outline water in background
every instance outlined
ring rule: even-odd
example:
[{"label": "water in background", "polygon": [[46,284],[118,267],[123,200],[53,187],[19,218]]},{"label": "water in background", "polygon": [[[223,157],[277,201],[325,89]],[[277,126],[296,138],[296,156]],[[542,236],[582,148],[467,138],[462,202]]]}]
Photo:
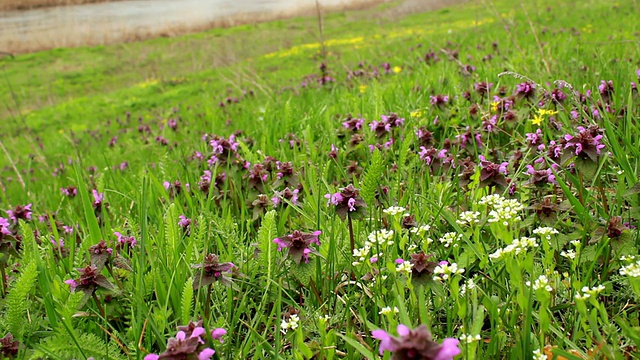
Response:
[{"label": "water in background", "polygon": [[[60,41],[64,37],[68,43],[57,46],[74,45],[74,37],[91,35],[95,38],[116,39],[125,33],[155,33],[174,27],[187,27],[194,28],[236,17],[257,17],[261,20],[267,20],[269,16],[294,15],[297,11],[315,7],[315,0],[127,0],[112,2],[38,9],[23,11],[10,11],[0,13],[0,45],[15,45],[23,41]],[[346,5],[355,2],[346,0],[318,0],[323,7]]]}]

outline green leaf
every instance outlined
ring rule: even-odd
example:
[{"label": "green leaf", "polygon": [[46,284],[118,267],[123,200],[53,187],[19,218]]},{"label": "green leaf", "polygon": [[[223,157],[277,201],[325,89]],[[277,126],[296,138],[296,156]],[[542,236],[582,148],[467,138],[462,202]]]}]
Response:
[{"label": "green leaf", "polygon": [[28,296],[31,291],[35,286],[38,274],[36,262],[30,262],[24,269],[9,291],[6,302],[6,321],[8,326],[8,330],[13,334],[15,338],[21,341],[25,324],[26,314],[31,302]]},{"label": "green leaf", "polygon": [[344,341],[355,349],[362,355],[367,359],[371,360],[376,359],[376,357],[372,351],[357,341],[342,334],[337,332],[335,334],[339,337],[343,339]]},{"label": "green leaf", "polygon": [[181,324],[188,324],[191,320],[191,307],[193,300],[194,293],[193,286],[193,278],[189,278],[185,283],[183,290],[181,302]]},{"label": "green leaf", "polygon": [[364,176],[361,187],[361,191],[360,193],[366,204],[370,206],[374,203],[376,191],[383,175],[384,169],[383,159],[381,151],[377,150],[373,153],[371,162]]}]

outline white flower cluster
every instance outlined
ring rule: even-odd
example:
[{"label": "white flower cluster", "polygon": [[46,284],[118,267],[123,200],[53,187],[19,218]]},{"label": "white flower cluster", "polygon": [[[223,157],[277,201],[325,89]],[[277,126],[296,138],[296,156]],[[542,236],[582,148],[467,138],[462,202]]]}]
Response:
[{"label": "white flower cluster", "polygon": [[504,255],[512,253],[516,255],[527,251],[528,249],[538,247],[538,243],[537,243],[535,238],[524,237],[516,239],[509,245],[504,248],[500,248],[493,253],[489,255],[489,258],[494,259],[501,259]]},{"label": "white flower cluster", "polygon": [[458,220],[455,222],[461,225],[467,225],[471,226],[471,225],[479,223],[480,212],[476,211],[465,211],[461,213],[460,212]]},{"label": "white flower cluster", "polygon": [[405,261],[402,263],[397,265],[396,270],[396,272],[401,273],[407,275],[412,272],[412,266],[410,262],[409,261]]},{"label": "white flower cluster", "polygon": [[441,275],[432,277],[436,280],[447,280],[453,275],[460,274],[464,273],[465,269],[463,268],[458,268],[458,264],[454,263],[449,264],[444,264],[436,266],[434,270],[434,274],[438,274]]},{"label": "white flower cluster", "polygon": [[388,208],[383,210],[383,214],[384,213],[388,215],[394,216],[400,214],[404,214],[402,215],[407,216],[410,214],[406,213],[406,208],[397,206],[392,206]]},{"label": "white flower cluster", "polygon": [[546,360],[549,358],[539,349],[537,349],[533,351],[533,360]]},{"label": "white flower cluster", "polygon": [[281,331],[284,335],[289,330],[296,330],[298,327],[299,319],[298,315],[294,314],[290,315],[289,320],[283,319],[281,325]]},{"label": "white flower cluster", "polygon": [[453,232],[448,232],[450,233],[446,233],[438,240],[445,246],[443,247],[447,248],[451,246],[454,247],[458,247],[459,245],[460,244],[456,243],[462,239],[462,234],[460,234]]},{"label": "white flower cluster", "polygon": [[564,257],[572,260],[576,258],[577,254],[574,249],[570,249],[568,250],[564,250],[559,254]]},{"label": "white flower cluster", "polygon": [[487,221],[491,223],[499,222],[506,226],[513,222],[516,222],[521,220],[519,213],[524,209],[524,205],[520,203],[514,199],[505,199],[503,198],[501,202],[498,202],[493,205],[493,209],[489,213],[489,217]]},{"label": "white flower cluster", "polygon": [[542,275],[538,277],[533,284],[529,281],[526,282],[526,285],[531,287],[531,285],[534,290],[538,290],[543,289],[547,291],[548,292],[550,292],[554,289],[549,285],[549,281],[547,277],[548,276]]},{"label": "white flower cluster", "polygon": [[582,293],[578,292],[575,295],[575,299],[580,300],[585,300],[602,292],[606,288],[602,285],[598,285],[598,286],[590,288],[587,286],[585,286],[581,289]]},{"label": "white flower cluster", "polygon": [[473,278],[469,278],[465,283],[460,286],[460,296],[465,296],[466,292],[473,289],[477,286]]},{"label": "white flower cluster", "polygon": [[411,228],[410,231],[412,233],[421,236],[427,232],[431,229],[430,225],[425,224],[418,227]]},{"label": "white flower cluster", "polygon": [[365,246],[373,247],[376,245],[383,245],[381,246],[393,245],[392,239],[394,235],[394,231],[392,230],[381,229],[371,232],[368,236],[368,241],[365,242]]},{"label": "white flower cluster", "polygon": [[384,307],[380,310],[379,314],[384,315],[396,314],[399,313],[399,309],[396,307],[390,308],[392,307],[386,306],[388,307]]},{"label": "white flower cluster", "polygon": [[484,205],[488,205],[486,206],[492,207],[497,204],[502,202],[504,199],[501,195],[497,194],[491,194],[493,195],[488,195],[483,197],[479,202],[479,204]]},{"label": "white flower cluster", "polygon": [[533,233],[540,236],[541,238],[545,238],[547,240],[551,240],[551,236],[559,233],[556,229],[549,227],[540,227],[533,230]]},{"label": "white flower cluster", "polygon": [[469,344],[476,341],[480,341],[482,339],[480,335],[478,334],[474,336],[475,335],[468,334],[464,334],[460,336],[459,339],[461,342]]},{"label": "white flower cluster", "polygon": [[640,278],[640,260],[623,267],[619,270],[620,275],[623,275],[635,278]]}]

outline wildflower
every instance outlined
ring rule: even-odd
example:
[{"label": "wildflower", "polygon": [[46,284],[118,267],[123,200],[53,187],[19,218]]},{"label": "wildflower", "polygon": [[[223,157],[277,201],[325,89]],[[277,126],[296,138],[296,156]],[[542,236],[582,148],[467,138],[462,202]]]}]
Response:
[{"label": "wildflower", "polygon": [[217,340],[221,342],[219,343],[223,343],[222,336],[226,335],[227,333],[227,331],[225,329],[221,328],[217,328],[213,330],[212,329],[211,336],[214,340]]},{"label": "wildflower", "polygon": [[351,184],[344,188],[341,188],[339,192],[332,194],[325,194],[325,198],[328,198],[327,206],[334,205],[336,208],[336,213],[343,221],[349,216],[352,218],[362,218],[366,209],[366,205],[363,199],[359,195],[359,189],[356,188]]},{"label": "wildflower", "polygon": [[549,358],[539,349],[537,349],[533,351],[533,360],[546,360]]},{"label": "wildflower", "polygon": [[196,270],[200,269],[200,271],[194,275],[193,289],[196,290],[201,287],[211,284],[218,281],[226,285],[231,284],[231,279],[224,273],[229,273],[236,266],[230,262],[220,262],[216,254],[210,254],[205,257],[203,262],[192,266]]},{"label": "wildflower", "polygon": [[505,188],[508,186],[507,181],[505,176],[507,173],[508,162],[503,162],[499,164],[494,163],[486,160],[484,156],[480,155],[478,157],[480,161],[481,172],[480,175],[480,186],[499,186]]},{"label": "wildflower", "polygon": [[73,186],[68,186],[68,187],[60,189],[62,194],[65,196],[72,198],[76,196],[77,194],[77,188],[76,188]]},{"label": "wildflower", "polygon": [[601,150],[606,146],[600,142],[604,136],[601,134],[602,130],[594,126],[585,129],[585,128],[581,126],[577,128],[579,132],[576,136],[566,134],[564,137],[564,150],[572,150],[575,155],[583,159],[589,159],[594,162],[597,162],[598,157],[601,153]]},{"label": "wildflower", "polygon": [[0,217],[0,239],[2,239],[3,235],[7,235],[8,236],[12,235],[12,234],[9,228],[10,228],[10,224],[8,220],[8,219]]},{"label": "wildflower", "polygon": [[105,276],[100,274],[98,268],[93,264],[76,270],[80,273],[79,279],[69,279],[64,282],[69,285],[72,292],[80,290],[89,295],[93,294],[97,289],[102,288],[109,290],[115,290],[115,286],[109,282],[109,281]]},{"label": "wildflower", "polygon": [[[299,197],[299,189],[295,189],[291,190],[288,186],[282,192],[275,191],[275,195],[271,199],[274,207],[278,207],[280,205],[286,206],[290,203],[297,206]],[[282,200],[287,200],[286,202]]]},{"label": "wildflower", "polygon": [[480,212],[476,211],[465,211],[461,213],[460,214],[458,220],[455,222],[461,225],[470,225],[479,223],[479,220]]},{"label": "wildflower", "polygon": [[478,334],[474,336],[475,335],[468,334],[464,334],[459,337],[459,340],[468,344],[478,341],[479,341],[482,339],[480,335]]},{"label": "wildflower", "polygon": [[427,232],[431,229],[430,225],[426,224],[425,224],[418,227],[413,227],[410,231],[411,233],[419,235],[422,235]]},{"label": "wildflower", "polygon": [[308,247],[313,243],[320,247],[320,243],[318,237],[322,232],[318,230],[311,233],[304,233],[296,229],[292,234],[279,238],[277,238],[272,241],[278,245],[278,251],[282,251],[283,248],[288,248],[288,256],[291,256],[295,263],[299,264],[304,260],[305,264],[309,262],[308,254],[320,255],[315,249]]},{"label": "wildflower", "polygon": [[429,260],[435,255],[431,254],[425,254],[423,250],[419,253],[415,254],[411,254],[409,262],[411,265],[412,279],[415,283],[419,284],[423,284],[431,280],[435,269],[438,264],[434,261]]},{"label": "wildflower", "polygon": [[388,315],[395,314],[399,313],[399,309],[396,307],[390,308],[392,307],[386,306],[388,307],[383,307],[379,312],[378,314],[384,315]]},{"label": "wildflower", "polygon": [[352,115],[348,115],[347,118],[342,124],[346,129],[355,132],[360,131],[365,121],[365,119],[361,118],[354,118],[350,116]]},{"label": "wildflower", "polygon": [[544,118],[541,114],[537,114],[531,119],[531,123],[536,126],[540,126],[542,123],[544,119]]},{"label": "wildflower", "polygon": [[188,231],[192,222],[192,220],[188,218],[183,214],[179,216],[179,219],[178,224],[183,230]]},{"label": "wildflower", "polygon": [[109,258],[112,253],[112,249],[107,247],[106,241],[102,240],[97,244],[93,245],[89,247],[89,251],[91,260],[91,264],[95,266],[98,270],[102,269],[102,268]]},{"label": "wildflower", "polygon": [[551,240],[551,236],[554,235],[559,234],[558,230],[555,229],[550,227],[540,227],[533,230],[533,233],[540,236],[545,238],[547,241]]},{"label": "wildflower", "polygon": [[640,260],[627,265],[622,267],[619,271],[620,275],[627,276],[634,278],[640,278]]},{"label": "wildflower", "polygon": [[397,206],[392,206],[388,208],[383,210],[383,214],[384,213],[388,215],[394,216],[399,214],[403,214],[406,210],[406,208]]},{"label": "wildflower", "polygon": [[20,345],[19,341],[15,340],[13,336],[9,331],[4,337],[0,339],[0,354],[4,357],[11,358],[16,357],[20,349]]},{"label": "wildflower", "polygon": [[575,259],[575,258],[577,254],[574,249],[570,249],[565,251],[563,250],[560,254],[561,256],[572,260]]},{"label": "wildflower", "polygon": [[465,272],[465,268],[458,268],[458,265],[456,263],[452,263],[449,265],[447,261],[442,261],[439,265],[434,268],[434,274],[440,274],[434,277],[435,280],[447,280],[454,275],[461,274]]},{"label": "wildflower", "polygon": [[557,184],[553,169],[557,169],[558,165],[554,163],[551,168],[536,170],[534,166],[530,164],[528,164],[525,166],[527,170],[526,173],[531,176],[529,183],[530,183],[536,186],[543,186],[547,184]]},{"label": "wildflower", "polygon": [[201,337],[206,332],[204,328],[198,327],[189,335],[183,331],[178,331],[175,337],[168,340],[166,350],[162,353],[160,355],[152,354],[145,356],[144,360],[187,359],[209,360],[216,352],[210,348],[205,348],[203,344],[205,343]]},{"label": "wildflower", "polygon": [[359,87],[359,92],[364,94],[366,92],[367,86],[368,85],[362,84]]},{"label": "wildflower", "polygon": [[481,96],[484,96],[488,94],[492,88],[493,87],[493,83],[481,82],[479,83],[475,83],[474,86],[475,91]]},{"label": "wildflower", "polygon": [[387,246],[394,245],[392,240],[394,235],[394,230],[379,229],[381,230],[376,230],[370,233],[367,238],[369,240],[364,244],[371,247],[376,245]]},{"label": "wildflower", "polygon": [[412,272],[412,266],[410,262],[409,261],[405,261],[401,259],[398,259],[397,262],[398,264],[396,268],[396,272],[407,275]]},{"label": "wildflower", "polygon": [[397,74],[398,73],[400,73],[402,71],[402,67],[398,66],[394,66],[396,67],[393,67],[392,71]]},{"label": "wildflower", "polygon": [[[418,118],[422,117],[423,113],[423,111],[419,109],[410,112],[410,116],[414,118]],[[418,137],[420,137],[419,135]]]},{"label": "wildflower", "polygon": [[284,335],[289,330],[294,330],[294,331],[298,328],[299,324],[298,324],[300,319],[299,318],[297,314],[292,314],[293,315],[290,315],[288,321],[287,319],[283,319],[281,323],[281,331]]},{"label": "wildflower", "polygon": [[449,232],[447,233],[446,233],[439,239],[440,243],[444,244],[444,247],[447,248],[453,245],[453,247],[458,247],[458,246],[457,242],[461,240],[462,238],[462,234],[460,234],[453,232]]},{"label": "wildflower", "polygon": [[92,190],[92,194],[94,199],[93,203],[93,207],[96,209],[100,209],[102,207],[104,199],[104,193],[99,193],[96,189]]},{"label": "wildflower", "polygon": [[134,236],[126,236],[118,232],[114,232],[114,234],[117,238],[118,245],[117,248],[122,248],[126,246],[130,247],[134,247],[138,244]]},{"label": "wildflower", "polygon": [[443,108],[448,104],[449,100],[449,96],[447,95],[443,95],[437,94],[439,95],[434,95],[430,96],[430,103],[432,106],[436,106],[440,108]]},{"label": "wildflower", "polygon": [[613,81],[611,80],[607,81],[601,80],[601,82],[599,86],[598,87],[600,93],[604,101],[607,103],[611,101],[614,92],[614,88]]},{"label": "wildflower", "polygon": [[516,92],[516,96],[526,99],[530,99],[531,98],[535,95],[536,89],[535,84],[528,81],[527,81],[517,85]]},{"label": "wildflower", "polygon": [[6,211],[9,218],[13,223],[13,224],[17,224],[20,219],[27,221],[32,219],[32,209],[31,211],[32,203],[24,206],[18,205],[14,209]]},{"label": "wildflower", "polygon": [[399,324],[397,330],[399,337],[392,336],[382,329],[372,331],[372,337],[381,341],[379,349],[380,356],[386,351],[393,352],[392,360],[420,359],[429,360],[451,360],[461,352],[458,347],[459,341],[453,338],[448,338],[444,340],[442,344],[433,341],[430,333],[426,326],[422,325],[412,330],[405,325]]},{"label": "wildflower", "polygon": [[527,286],[531,286],[534,290],[538,290],[542,289],[548,292],[550,292],[554,289],[549,285],[549,281],[547,277],[544,275],[542,275],[537,278],[533,284],[529,281],[525,283]]},{"label": "wildflower", "polygon": [[524,206],[515,199],[505,199],[498,195],[499,200],[493,203],[492,209],[489,213],[489,217],[487,221],[490,223],[498,222],[503,224],[504,226],[508,226],[512,222],[516,222],[521,220],[519,213],[524,210]]},{"label": "wildflower", "polygon": [[538,244],[534,238],[522,237],[523,238],[513,240],[511,244],[510,244],[504,248],[499,248],[493,253],[489,255],[489,258],[495,260],[499,259],[508,254],[518,255],[521,253],[526,253],[529,249],[533,248],[538,247]]}]

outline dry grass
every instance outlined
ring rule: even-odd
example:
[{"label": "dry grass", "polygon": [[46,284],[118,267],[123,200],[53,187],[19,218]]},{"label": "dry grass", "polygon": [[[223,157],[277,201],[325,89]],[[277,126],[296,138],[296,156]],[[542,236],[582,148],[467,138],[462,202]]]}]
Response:
[{"label": "dry grass", "polygon": [[0,11],[22,10],[26,10],[47,7],[53,7],[71,5],[77,5],[101,2],[109,2],[115,0],[3,0],[0,4]]},{"label": "dry grass", "polygon": [[[69,23],[61,21],[65,26],[56,30],[46,29],[33,29],[28,35],[20,34],[14,30],[14,37],[11,28],[4,29],[4,34],[0,36],[0,50],[16,54],[59,48],[101,45],[130,42],[159,37],[173,37],[185,34],[203,31],[213,28],[227,27],[276,20],[299,16],[312,16],[318,13],[315,4],[301,6],[277,13],[268,13],[260,12],[240,14],[213,21],[198,22],[185,19],[185,23],[179,25],[170,24],[146,28],[132,23],[116,24]],[[362,10],[386,2],[386,0],[356,0],[347,5],[328,7],[323,7],[322,12],[354,10]],[[84,2],[94,2],[102,0],[26,0],[32,2],[71,2],[75,1]]]}]

